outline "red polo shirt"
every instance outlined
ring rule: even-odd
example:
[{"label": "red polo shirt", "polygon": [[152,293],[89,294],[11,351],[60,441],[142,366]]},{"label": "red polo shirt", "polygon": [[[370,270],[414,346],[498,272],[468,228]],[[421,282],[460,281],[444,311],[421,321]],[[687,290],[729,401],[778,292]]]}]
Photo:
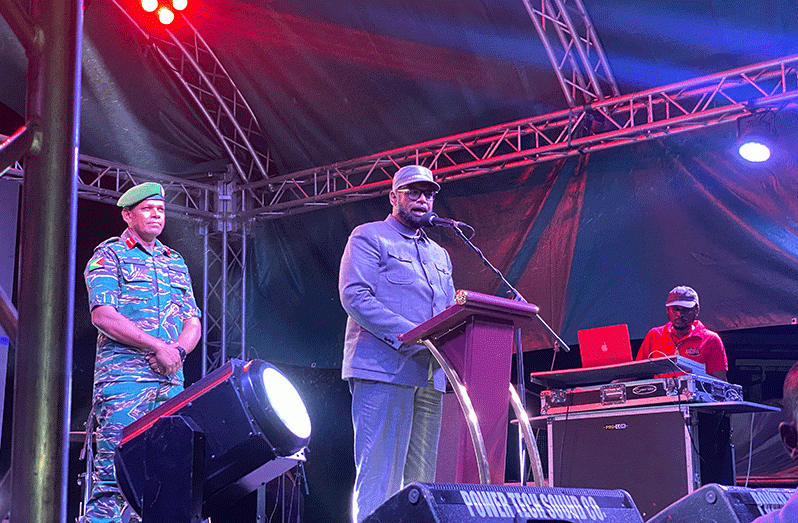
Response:
[{"label": "red polo shirt", "polygon": [[728,370],[728,361],[723,343],[718,334],[706,328],[700,321],[696,320],[693,324],[691,332],[684,337],[679,339],[674,331],[671,321],[660,327],[652,328],[645,337],[636,358],[638,360],[644,360],[653,357],[680,355],[705,365],[707,373],[712,373],[717,371]]}]

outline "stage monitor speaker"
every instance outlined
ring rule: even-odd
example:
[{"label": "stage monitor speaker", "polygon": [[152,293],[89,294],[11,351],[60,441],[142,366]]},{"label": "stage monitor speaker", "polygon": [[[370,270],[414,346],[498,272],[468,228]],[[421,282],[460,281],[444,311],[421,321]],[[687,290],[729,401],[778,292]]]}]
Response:
[{"label": "stage monitor speaker", "polygon": [[504,485],[412,483],[390,498],[363,521],[363,523],[528,523],[548,522],[571,523],[595,522],[612,523],[642,523],[642,519],[631,497],[625,491],[569,488],[529,487]]},{"label": "stage monitor speaker", "polygon": [[709,484],[678,500],[650,519],[647,523],[749,523],[761,515],[780,509],[795,491],[791,489],[773,488],[761,488],[757,489]]}]

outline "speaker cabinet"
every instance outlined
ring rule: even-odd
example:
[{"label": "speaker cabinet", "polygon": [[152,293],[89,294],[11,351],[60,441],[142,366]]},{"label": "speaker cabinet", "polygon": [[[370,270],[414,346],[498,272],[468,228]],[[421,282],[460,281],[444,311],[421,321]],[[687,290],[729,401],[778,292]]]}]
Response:
[{"label": "speaker cabinet", "polygon": [[748,488],[724,486],[710,483],[671,505],[648,521],[651,523],[750,523],[759,516],[780,509],[794,493],[792,489],[770,488],[752,489]]},{"label": "speaker cabinet", "polygon": [[550,485],[557,487],[610,489],[622,489],[628,492],[634,500],[643,518],[647,520],[672,503],[691,493],[705,483],[714,482],[732,484],[734,479],[733,458],[729,435],[729,418],[701,413],[685,405],[668,405],[664,406],[585,412],[552,416],[548,421],[548,429]]},{"label": "speaker cabinet", "polygon": [[642,523],[642,519],[631,497],[622,490],[605,491],[593,489],[576,489],[468,484],[442,484],[412,483],[390,498],[365,519],[363,523],[535,523],[544,522],[573,523],[592,522],[615,523]]}]

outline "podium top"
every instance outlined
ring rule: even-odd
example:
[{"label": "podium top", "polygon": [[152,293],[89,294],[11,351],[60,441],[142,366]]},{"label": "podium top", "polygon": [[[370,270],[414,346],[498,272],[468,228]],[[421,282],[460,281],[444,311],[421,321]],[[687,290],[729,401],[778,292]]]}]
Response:
[{"label": "podium top", "polygon": [[548,388],[569,388],[586,385],[606,384],[616,380],[635,380],[651,378],[656,375],[678,372],[702,374],[706,374],[704,365],[681,356],[670,356],[597,367],[530,373],[531,381]]},{"label": "podium top", "polygon": [[440,313],[409,331],[399,336],[399,340],[408,343],[419,343],[425,339],[432,339],[442,336],[464,322],[468,317],[476,315],[491,318],[502,323],[516,323],[533,318],[538,314],[539,308],[533,304],[484,294],[473,291],[458,290],[455,297],[455,304],[450,306]]}]

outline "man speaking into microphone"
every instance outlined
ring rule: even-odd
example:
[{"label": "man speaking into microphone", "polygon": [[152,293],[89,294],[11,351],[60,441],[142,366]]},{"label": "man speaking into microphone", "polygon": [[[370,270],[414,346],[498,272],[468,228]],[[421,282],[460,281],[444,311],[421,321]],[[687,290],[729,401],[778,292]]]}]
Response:
[{"label": "man speaking into microphone", "polygon": [[359,523],[391,496],[412,481],[434,482],[441,421],[441,397],[445,387],[445,377],[442,369],[424,346],[401,343],[397,337],[453,305],[455,292],[452,277],[452,265],[448,253],[425,234],[422,227],[432,225],[429,220],[435,197],[440,188],[429,169],[415,164],[401,168],[395,173],[389,197],[393,212],[384,220],[362,224],[353,230],[347,242],[341,262],[339,278],[339,293],[342,304],[348,315],[341,376],[348,381],[352,397],[352,412],[356,474],[354,493],[354,519]]}]

